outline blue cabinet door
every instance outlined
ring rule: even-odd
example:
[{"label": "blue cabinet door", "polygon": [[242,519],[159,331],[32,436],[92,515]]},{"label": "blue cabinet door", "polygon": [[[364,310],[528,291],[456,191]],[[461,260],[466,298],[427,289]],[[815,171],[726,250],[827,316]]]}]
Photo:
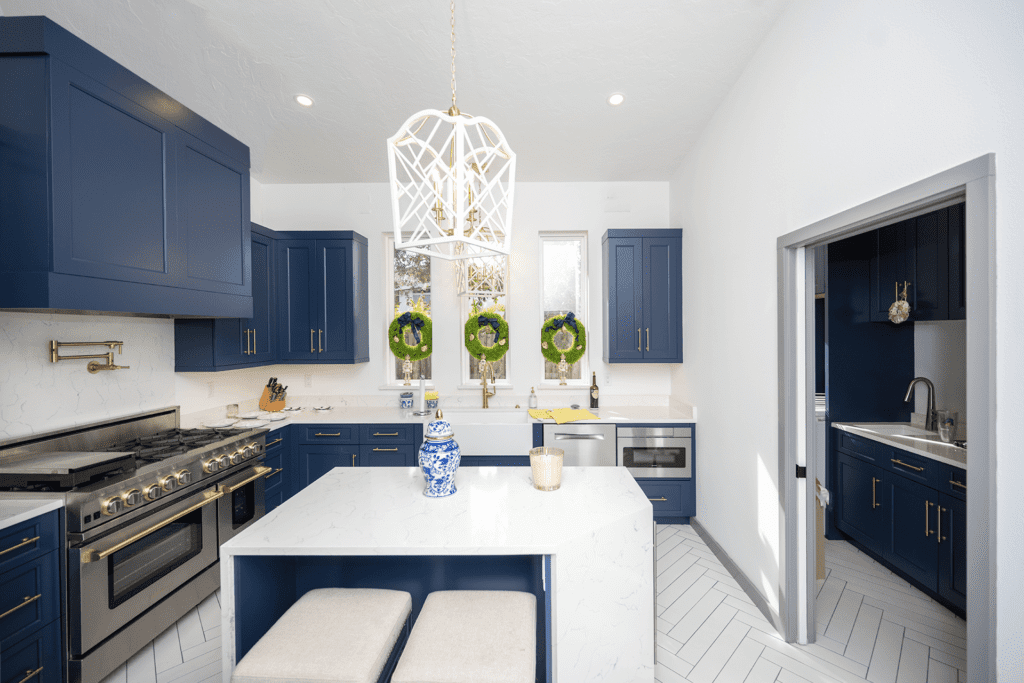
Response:
[{"label": "blue cabinet door", "polygon": [[885,498],[884,474],[881,469],[843,453],[837,453],[838,497],[836,515],[836,527],[873,551],[884,555],[891,543],[891,531],[889,510],[891,505]]},{"label": "blue cabinet door", "polygon": [[416,460],[418,448],[412,445],[403,445],[399,444],[393,445],[379,444],[365,445],[359,447],[360,455],[356,462],[356,466],[365,467],[378,467],[383,466],[406,467],[413,466]]},{"label": "blue cabinet door", "polygon": [[277,244],[277,264],[278,288],[277,309],[279,356],[280,360],[316,360],[318,353],[317,349],[322,334],[318,334],[319,317],[316,303],[317,299],[313,284],[317,265],[314,240],[279,240]]},{"label": "blue cabinet door", "polygon": [[948,211],[943,209],[918,217],[915,222],[914,241],[915,279],[908,293],[914,295],[911,300],[912,312],[912,319],[925,321],[949,319],[948,302],[949,287],[948,282],[949,273],[948,250]]},{"label": "blue cabinet door", "polygon": [[916,274],[914,269],[913,248],[915,218],[880,228],[875,233],[875,252],[870,261],[870,288],[871,304],[869,313],[871,321],[882,322],[888,321],[888,311],[897,294],[902,292],[904,283],[908,283],[907,292],[912,309]]},{"label": "blue cabinet door", "polygon": [[58,60],[49,59],[50,76],[53,232],[53,272],[168,287],[181,286],[181,246],[175,204],[178,188],[176,144],[177,130],[171,123]]},{"label": "blue cabinet door", "polygon": [[605,362],[622,361],[641,361],[643,357],[642,335],[644,326],[642,305],[643,289],[641,284],[643,268],[642,237],[627,238],[609,238],[604,242],[606,315],[604,334]]},{"label": "blue cabinet door", "polygon": [[259,364],[273,363],[276,359],[277,331],[274,322],[276,305],[275,275],[273,267],[274,261],[274,240],[253,231],[251,241],[253,316],[245,321],[244,330],[250,330],[246,343],[250,363]]},{"label": "blue cabinet door", "polygon": [[316,282],[318,317],[318,360],[351,363],[368,361],[368,282],[366,245],[356,239],[316,240]]},{"label": "blue cabinet door", "polygon": [[966,502],[960,499],[946,494],[939,494],[939,517],[940,525],[937,532],[939,554],[938,573],[938,591],[941,596],[962,610],[966,609],[967,572],[966,517]]},{"label": "blue cabinet door", "polygon": [[298,484],[297,491],[304,488],[331,470],[337,467],[355,467],[359,454],[359,446],[338,446],[324,445],[326,446],[303,445],[298,447]]},{"label": "blue cabinet door", "polygon": [[892,540],[885,557],[895,566],[933,592],[937,590],[938,550],[937,545],[938,505],[938,493],[933,489],[895,474],[889,473],[885,476],[889,526],[892,531]]},{"label": "blue cabinet door", "polygon": [[948,234],[949,242],[948,257],[949,273],[947,281],[948,287],[948,318],[952,320],[962,320],[966,318],[965,259],[965,204],[959,204],[948,208]]},{"label": "blue cabinet door", "polygon": [[646,362],[682,362],[682,329],[681,238],[654,238],[644,237],[642,244],[642,271],[643,293],[642,305],[644,329],[643,348],[643,357]]}]

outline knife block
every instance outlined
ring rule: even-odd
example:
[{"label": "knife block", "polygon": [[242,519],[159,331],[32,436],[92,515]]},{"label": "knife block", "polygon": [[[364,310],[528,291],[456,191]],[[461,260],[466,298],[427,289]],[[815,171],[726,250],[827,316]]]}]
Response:
[{"label": "knife block", "polygon": [[285,406],[285,400],[281,399],[274,401],[270,401],[270,391],[269,387],[264,387],[263,393],[259,401],[259,406],[260,410],[271,412],[281,411]]}]

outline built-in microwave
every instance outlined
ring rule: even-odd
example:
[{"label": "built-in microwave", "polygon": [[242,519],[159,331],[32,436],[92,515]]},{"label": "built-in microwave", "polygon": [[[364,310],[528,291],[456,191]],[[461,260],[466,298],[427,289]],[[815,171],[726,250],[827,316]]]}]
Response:
[{"label": "built-in microwave", "polygon": [[617,431],[617,464],[626,468],[635,478],[688,478],[692,476],[692,427],[620,427]]}]

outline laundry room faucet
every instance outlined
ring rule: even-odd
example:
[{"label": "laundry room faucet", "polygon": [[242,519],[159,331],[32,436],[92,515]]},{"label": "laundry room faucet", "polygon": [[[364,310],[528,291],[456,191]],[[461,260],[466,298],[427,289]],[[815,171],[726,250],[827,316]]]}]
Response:
[{"label": "laundry room faucet", "polygon": [[925,428],[930,431],[936,431],[937,415],[935,405],[935,392],[933,383],[928,379],[924,377],[917,377],[912,380],[908,388],[904,399],[905,403],[909,403],[915,387],[918,382],[922,382],[926,385],[927,391],[927,409]]}]

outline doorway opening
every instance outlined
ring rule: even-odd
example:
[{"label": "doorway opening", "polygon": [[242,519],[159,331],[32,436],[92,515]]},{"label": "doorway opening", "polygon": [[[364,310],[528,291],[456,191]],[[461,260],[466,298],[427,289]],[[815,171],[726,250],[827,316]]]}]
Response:
[{"label": "doorway opening", "polygon": [[[988,671],[990,634],[994,633],[992,565],[995,559],[995,539],[990,522],[995,519],[994,393],[995,293],[994,228],[994,155],[986,155],[788,234],[778,239],[779,278],[780,504],[782,556],[780,614],[787,640],[805,643],[816,641],[815,602],[818,586],[816,576],[816,479],[827,481],[814,454],[815,440],[821,438],[816,406],[815,327],[815,270],[815,246],[853,242],[861,235],[963,202],[965,303],[969,312],[965,322],[966,352],[966,411],[971,417],[970,470],[966,506],[967,529],[977,530],[968,535],[966,571],[970,588],[966,601],[966,615],[971,627],[967,633],[967,668],[974,676]],[[798,478],[798,466],[806,469],[806,478]]]}]

